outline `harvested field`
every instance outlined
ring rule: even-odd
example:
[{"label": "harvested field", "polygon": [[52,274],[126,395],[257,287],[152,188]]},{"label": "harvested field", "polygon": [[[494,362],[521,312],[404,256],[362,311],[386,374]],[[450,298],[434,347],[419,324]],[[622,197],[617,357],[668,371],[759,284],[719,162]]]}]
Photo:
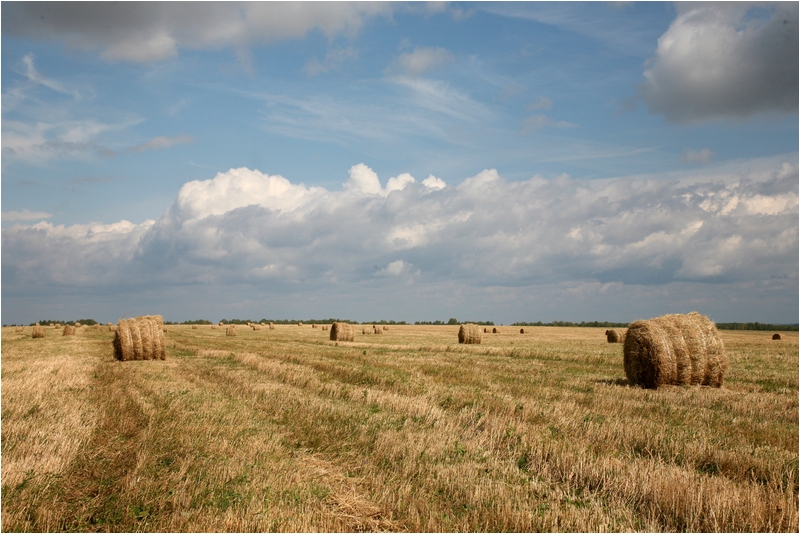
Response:
[{"label": "harvested field", "polygon": [[720,331],[729,360],[723,387],[667,386],[651,391],[627,383],[620,344],[607,344],[603,328],[525,327],[526,335],[487,335],[480,346],[457,344],[458,326],[394,326],[382,334],[339,344],[293,323],[263,333],[247,328],[228,338],[223,330],[170,326],[165,360],[116,362],[113,357],[113,331],[86,329],[77,337],[50,336],[37,340],[10,327],[2,331],[2,528],[6,531],[556,531],[798,531],[798,333],[783,333],[779,344],[762,332]]}]

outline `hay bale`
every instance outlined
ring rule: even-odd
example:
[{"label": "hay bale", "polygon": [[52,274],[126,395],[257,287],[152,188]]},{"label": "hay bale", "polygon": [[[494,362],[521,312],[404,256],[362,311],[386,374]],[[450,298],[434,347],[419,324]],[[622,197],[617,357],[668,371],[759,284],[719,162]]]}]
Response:
[{"label": "hay bale", "polygon": [[15,332],[24,332],[24,327],[18,326],[19,327],[15,327]]},{"label": "hay bale", "polygon": [[117,328],[116,325],[109,325],[108,328],[108,330],[112,332],[116,331]]},{"label": "hay bale", "polygon": [[302,322],[298,322],[297,325],[299,326],[303,326],[303,323]]},{"label": "hay bale", "polygon": [[327,325],[323,325],[322,328],[323,331],[327,331],[328,330],[328,326]]},{"label": "hay bale", "polygon": [[772,340],[781,340],[781,335],[777,333],[772,336]]},{"label": "hay bale", "polygon": [[236,336],[237,334],[235,325],[231,325],[227,327],[226,332],[226,336]]},{"label": "hay bale", "polygon": [[521,334],[525,334],[526,332],[524,328],[521,328],[519,333]]},{"label": "hay bale", "polygon": [[194,329],[198,329],[198,326],[196,325],[192,325],[192,327],[190,328]]},{"label": "hay bale", "polygon": [[608,343],[624,343],[625,332],[621,330],[617,329],[610,329],[605,332]]},{"label": "hay bale", "polygon": [[252,324],[254,325],[251,325],[252,330],[257,331],[261,329],[261,326],[257,324]]},{"label": "hay bale", "polygon": [[62,335],[63,336],[74,336],[75,334],[75,327],[74,327],[70,325],[65,325]]},{"label": "hay bale", "polygon": [[82,326],[80,322],[76,322],[74,325],[75,328],[78,328]]},{"label": "hay bale", "polygon": [[140,316],[136,318],[120,320],[114,331],[115,335],[113,343],[115,358],[121,361],[166,359],[163,323],[158,322],[162,316]]},{"label": "hay bale", "polygon": [[367,333],[368,335],[368,331],[365,327],[363,330],[362,328],[362,334],[366,335]]},{"label": "hay bale", "polygon": [[213,330],[217,329],[217,326],[212,325],[211,328]]},{"label": "hay bale", "polygon": [[375,328],[374,330],[374,334],[381,334],[384,332],[379,328]]},{"label": "hay bale", "polygon": [[722,341],[715,325],[710,319],[696,312],[684,315],[680,314],[668,315],[649,320],[640,320],[631,324],[624,336],[624,369],[629,382],[648,388],[657,388],[662,385],[706,385],[718,388],[722,385],[728,362]]},{"label": "hay bale", "polygon": [[384,325],[382,329],[385,331],[388,331],[388,327]]},{"label": "hay bale", "polygon": [[316,324],[312,324],[312,329],[316,329],[317,327],[317,325]]},{"label": "hay bale", "polygon": [[472,324],[464,324],[466,325],[461,325],[458,334],[458,339],[460,344],[481,344],[481,331],[479,326]]},{"label": "hay bale", "polygon": [[499,332],[497,328],[492,328],[492,333],[496,334],[500,333]]},{"label": "hay bale", "polygon": [[339,322],[334,322],[330,330],[330,340],[335,341],[354,341],[355,335],[355,330],[353,326],[347,323]]},{"label": "hay bale", "polygon": [[269,323],[269,329],[274,331],[275,327],[273,323]]},{"label": "hay bale", "polygon": [[45,333],[45,327],[36,325],[32,328],[32,332],[31,337],[34,338],[44,338],[46,334]]}]

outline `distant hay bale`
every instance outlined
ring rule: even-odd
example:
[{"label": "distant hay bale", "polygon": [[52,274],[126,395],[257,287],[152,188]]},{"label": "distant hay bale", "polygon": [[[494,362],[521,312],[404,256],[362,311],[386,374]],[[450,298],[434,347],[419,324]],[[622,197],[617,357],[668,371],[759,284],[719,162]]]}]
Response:
[{"label": "distant hay bale", "polygon": [[274,331],[275,327],[273,323],[269,323],[269,329]]},{"label": "distant hay bale", "polygon": [[366,335],[367,333],[368,335],[368,331],[365,327],[363,330],[362,328],[362,334]]},{"label": "distant hay bale", "polygon": [[190,328],[194,329],[198,329],[198,326],[196,325],[192,325],[192,327]]},{"label": "distant hay bale", "polygon": [[492,328],[492,333],[496,334],[500,333],[499,332],[497,328]]},{"label": "distant hay bale", "polygon": [[483,331],[483,333],[490,333],[490,329],[488,328],[484,328]]},{"label": "distant hay bale", "polygon": [[382,329],[385,331],[388,331],[388,328],[385,324]]},{"label": "distant hay bale", "polygon": [[312,324],[312,329],[316,329],[317,327],[317,325],[316,324]]},{"label": "distant hay bale", "polygon": [[74,326],[76,327],[74,328],[78,328],[82,326],[80,322],[75,322]]},{"label": "distant hay bale", "polygon": [[330,340],[335,341],[354,341],[355,335],[355,330],[353,326],[347,323],[339,322],[334,322],[331,327],[330,332]]},{"label": "distant hay bale", "polygon": [[38,326],[36,327],[40,326],[40,323],[39,322],[36,322],[34,326]]},{"label": "distant hay bale", "polygon": [[53,326],[55,330],[56,329],[60,328],[60,325],[56,323],[55,323],[51,326]]},{"label": "distant hay bale", "polygon": [[481,331],[479,326],[472,324],[465,324],[460,326],[458,334],[458,339],[460,344],[481,344]]},{"label": "distant hay bale", "polygon": [[621,330],[617,329],[610,329],[605,332],[608,343],[624,343],[625,332]]},{"label": "distant hay bale", "polygon": [[41,326],[35,326],[32,328],[32,332],[31,337],[34,338],[44,338],[46,334],[45,333],[45,327]]},{"label": "distant hay bale", "polygon": [[525,334],[526,332],[524,328],[521,328],[520,330],[520,334]]},{"label": "distant hay bale", "polygon": [[109,322],[108,321],[107,326],[112,326],[112,324],[113,323]]},{"label": "distant hay bale", "polygon": [[327,331],[328,330],[328,326],[327,325],[323,325],[322,328],[323,331]]},{"label": "distant hay bale", "polygon": [[236,336],[237,334],[235,325],[231,325],[227,327],[226,332],[226,336]]},{"label": "distant hay bale", "polygon": [[252,324],[251,326],[252,330],[257,331],[261,329],[261,326],[257,324]]},{"label": "distant hay bale", "polygon": [[781,335],[777,333],[772,336],[772,340],[781,340]]},{"label": "distant hay bale", "polygon": [[217,329],[217,326],[213,325],[211,325],[211,329],[213,330]]},{"label": "distant hay bale", "polygon": [[116,325],[109,325],[108,328],[108,330],[112,332],[116,331],[117,328]]},{"label": "distant hay bale", "polygon": [[74,327],[70,325],[65,325],[62,335],[63,336],[74,336],[75,334],[75,327]]},{"label": "distant hay bale", "polygon": [[303,323],[302,322],[298,322],[297,325],[299,326],[303,326]]},{"label": "distant hay bale", "polygon": [[375,334],[381,334],[384,332],[381,329],[376,327],[373,332]]},{"label": "distant hay bale", "polygon": [[728,362],[724,347],[715,324],[708,318],[696,312],[686,314],[667,315],[649,320],[640,320],[631,324],[624,336],[624,367],[627,378],[631,383],[654,389],[662,385],[703,385],[718,387],[722,385]]},{"label": "distant hay bale", "polygon": [[98,324],[96,324],[91,327],[93,328],[91,329],[96,330],[100,328],[100,325]]},{"label": "distant hay bale", "polygon": [[24,327],[18,326],[19,327],[15,327],[15,332],[24,332]]}]

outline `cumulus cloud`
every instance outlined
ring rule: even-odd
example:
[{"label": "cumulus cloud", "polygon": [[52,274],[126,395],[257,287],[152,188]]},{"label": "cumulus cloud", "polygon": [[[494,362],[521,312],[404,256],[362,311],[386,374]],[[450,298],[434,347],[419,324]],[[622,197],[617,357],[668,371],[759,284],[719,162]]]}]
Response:
[{"label": "cumulus cloud", "polygon": [[642,97],[652,111],[664,115],[672,122],[693,122],[714,119],[743,118],[759,113],[779,113],[792,112],[798,110],[798,3],[782,2],[770,4],[735,3],[678,3],[679,15],[659,41],[655,57],[648,61],[644,74],[645,80],[640,89]]},{"label": "cumulus cloud", "polygon": [[421,47],[417,47],[411,52],[403,53],[388,66],[386,70],[387,74],[417,76],[446,64],[455,60],[455,56],[446,49],[439,47],[435,48]]},{"label": "cumulus cloud", "polygon": [[228,47],[238,49],[279,40],[301,37],[316,28],[330,38],[340,34],[353,35],[369,17],[391,13],[393,6],[385,3],[356,2],[352,3],[326,2],[305,3],[215,2],[169,3],[71,3],[55,2],[25,3],[2,4],[2,30],[5,35],[33,39],[65,41],[67,45],[75,48],[99,50],[102,58],[115,61],[150,62],[176,57],[180,49],[216,49]]}]

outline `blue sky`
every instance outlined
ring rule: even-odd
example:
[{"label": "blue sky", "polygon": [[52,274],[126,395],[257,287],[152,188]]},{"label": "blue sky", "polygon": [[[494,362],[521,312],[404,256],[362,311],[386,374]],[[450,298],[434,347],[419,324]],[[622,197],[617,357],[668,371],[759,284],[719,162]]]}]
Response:
[{"label": "blue sky", "polygon": [[546,3],[87,3],[2,3],[2,321],[10,323],[79,316],[112,322],[125,315],[161,313],[168,319],[347,317],[353,319],[538,321],[627,320],[697,310],[718,321],[798,322],[798,4]]}]

